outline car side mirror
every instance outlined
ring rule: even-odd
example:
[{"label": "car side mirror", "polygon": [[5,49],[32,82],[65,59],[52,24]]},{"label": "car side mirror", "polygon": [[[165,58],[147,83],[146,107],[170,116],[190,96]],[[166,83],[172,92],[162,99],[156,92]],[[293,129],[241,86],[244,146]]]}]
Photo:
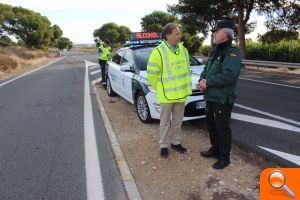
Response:
[{"label": "car side mirror", "polygon": [[133,72],[133,68],[129,65],[127,64],[123,64],[125,65],[121,65],[120,70],[124,72]]}]

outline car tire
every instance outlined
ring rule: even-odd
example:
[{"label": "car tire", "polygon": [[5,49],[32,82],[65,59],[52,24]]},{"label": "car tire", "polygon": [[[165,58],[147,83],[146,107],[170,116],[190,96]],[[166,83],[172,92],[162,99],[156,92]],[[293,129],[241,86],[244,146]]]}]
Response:
[{"label": "car tire", "polygon": [[136,106],[137,114],[140,120],[144,123],[149,123],[153,122],[153,117],[152,119],[151,115],[147,100],[146,101],[145,95],[141,92],[139,92],[136,96]]},{"label": "car tire", "polygon": [[113,91],[110,80],[107,76],[106,83],[106,85],[107,93],[109,97],[113,97],[116,96],[116,93]]}]

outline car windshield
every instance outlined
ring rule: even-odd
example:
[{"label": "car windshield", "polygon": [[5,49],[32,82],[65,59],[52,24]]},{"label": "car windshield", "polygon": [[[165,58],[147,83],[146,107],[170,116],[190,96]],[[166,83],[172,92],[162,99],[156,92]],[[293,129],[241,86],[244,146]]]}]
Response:
[{"label": "car windshield", "polygon": [[[153,48],[144,48],[142,49],[138,49],[134,50],[138,66],[141,71],[143,71],[147,70],[147,65],[150,54],[152,52]],[[190,66],[202,65],[200,64],[202,63],[195,58],[191,56],[189,58],[190,62]]]}]

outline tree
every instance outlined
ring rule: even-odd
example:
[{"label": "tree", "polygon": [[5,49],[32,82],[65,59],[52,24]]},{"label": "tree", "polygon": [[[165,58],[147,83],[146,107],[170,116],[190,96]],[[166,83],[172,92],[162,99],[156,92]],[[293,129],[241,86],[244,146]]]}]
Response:
[{"label": "tree", "polygon": [[161,32],[165,24],[173,22],[174,23],[178,23],[179,21],[179,19],[167,13],[160,11],[155,11],[143,17],[141,20],[142,31],[148,32],[146,31],[152,31]]},{"label": "tree", "polygon": [[[189,24],[198,27],[191,30],[201,32],[205,35],[207,35],[208,31],[216,24],[216,20],[221,19],[226,19],[235,22],[238,26],[237,25],[239,39],[239,43],[243,59],[246,55],[245,40],[245,35],[247,31],[248,22],[250,18],[250,14],[254,11],[256,11],[261,14],[265,14],[269,12],[268,10],[277,10],[284,7],[284,5],[288,7],[288,5],[294,5],[292,1],[284,0],[233,0],[229,1],[213,0],[179,0],[179,4],[168,7],[168,10],[174,14],[178,14],[184,24]],[[285,17],[286,13],[282,12],[280,16],[276,16],[276,19],[281,19]]]},{"label": "tree", "polygon": [[53,32],[53,37],[51,39],[51,45],[52,47],[55,46],[59,38],[61,38],[63,34],[63,32],[59,26],[55,24],[56,25],[51,26],[51,28]]},{"label": "tree", "polygon": [[2,13],[1,18],[0,32],[3,33],[15,36],[17,39],[21,39],[25,44],[28,47],[43,48],[47,48],[51,42],[51,38],[53,37],[53,31],[51,28],[51,24],[49,20],[45,17],[40,15],[40,14],[30,10],[20,7],[13,7],[4,4],[0,4],[0,10],[4,10],[4,16]]},{"label": "tree", "polygon": [[203,36],[201,39],[198,35],[194,35],[192,36],[188,33],[186,32],[182,34],[182,41],[184,45],[188,50],[189,54],[194,55],[194,54],[199,52],[200,48],[201,47],[204,40]]},{"label": "tree", "polygon": [[119,43],[123,44],[130,39],[131,30],[127,27],[125,26],[120,26],[119,28],[119,32],[120,34],[118,40]]},{"label": "tree", "polygon": [[125,26],[119,26],[115,23],[110,22],[112,23],[107,23],[103,25],[98,29],[95,29],[93,35],[95,39],[96,44],[97,42],[97,38],[98,38],[103,41],[106,39],[108,39],[110,40],[112,44],[121,44],[125,43],[125,41],[129,40],[129,37],[131,32],[129,28]]},{"label": "tree", "polygon": [[[141,19],[142,30],[145,31],[151,31],[162,32],[164,26],[168,23],[178,23],[180,22],[178,18],[168,13],[163,12],[159,11],[155,11],[152,13],[147,15]],[[190,54],[193,54],[199,51],[199,49],[203,42],[204,38],[200,38],[199,36],[195,35],[195,32],[190,33],[189,31],[186,31],[187,26],[183,26],[181,29],[182,35],[182,40],[184,44],[184,45],[188,50]]]},{"label": "tree", "polygon": [[299,33],[298,31],[288,30],[271,30],[262,35],[259,35],[259,41],[263,43],[277,43],[283,40],[299,40]]},{"label": "tree", "polygon": [[71,42],[69,38],[63,37],[62,37],[58,39],[57,44],[57,48],[60,49],[71,49],[73,47],[73,43]]},{"label": "tree", "polygon": [[268,29],[272,30],[279,29],[284,29],[288,30],[299,31],[300,25],[300,20],[299,16],[300,12],[300,4],[299,0],[274,0],[270,3],[262,4],[258,11],[259,13],[264,14],[266,15],[268,20],[267,20],[266,24]]},{"label": "tree", "polygon": [[2,36],[0,36],[0,46],[4,47],[11,46],[15,45],[16,43],[11,40],[8,36],[4,35]]},{"label": "tree", "polygon": [[5,25],[9,19],[10,20],[14,18],[14,16],[15,16],[11,6],[4,4],[0,3],[0,36],[4,34],[5,34],[6,30],[5,29]]}]

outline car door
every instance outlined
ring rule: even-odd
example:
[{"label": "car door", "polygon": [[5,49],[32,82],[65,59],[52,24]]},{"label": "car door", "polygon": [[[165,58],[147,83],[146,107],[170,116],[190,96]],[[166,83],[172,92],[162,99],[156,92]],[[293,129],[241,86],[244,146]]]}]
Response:
[{"label": "car door", "polygon": [[122,97],[126,99],[128,101],[133,104],[134,102],[134,100],[132,92],[132,78],[134,75],[135,64],[134,59],[132,53],[130,49],[128,49],[125,54],[123,60],[122,58],[121,66],[124,65],[125,65],[129,66],[131,70],[127,71],[122,71],[122,92]]},{"label": "car door", "polygon": [[120,50],[113,54],[111,62],[109,64],[108,70],[108,74],[111,84],[112,89],[119,95],[121,95],[122,90],[123,86],[122,85],[122,77],[120,69],[121,65],[121,63],[125,54],[125,52],[124,50]]}]

